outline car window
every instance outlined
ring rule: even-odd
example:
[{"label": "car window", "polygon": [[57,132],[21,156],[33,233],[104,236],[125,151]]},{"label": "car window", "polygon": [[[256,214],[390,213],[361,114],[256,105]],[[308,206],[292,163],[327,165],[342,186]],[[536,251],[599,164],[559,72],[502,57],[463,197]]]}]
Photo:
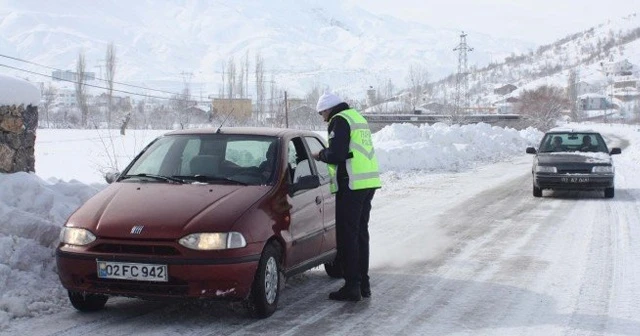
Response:
[{"label": "car window", "polygon": [[591,133],[569,132],[564,133],[560,132],[555,132],[551,133],[547,133],[542,139],[539,152],[608,152],[606,145],[600,134],[596,133]]},{"label": "car window", "polygon": [[127,174],[160,174],[160,170],[167,156],[170,149],[175,143],[174,139],[170,137],[164,137],[157,140],[149,146],[149,147],[138,159],[129,170]]},{"label": "car window", "polygon": [[[307,143],[309,147],[311,153],[317,153],[321,151],[321,150],[325,148],[324,144],[318,138],[312,137],[306,137]],[[318,171],[319,176],[323,179],[329,179],[329,174],[327,164],[321,161],[315,161],[315,164]]]},{"label": "car window", "polygon": [[291,179],[292,182],[295,183],[303,176],[312,175],[311,165],[303,142],[301,138],[297,137],[289,141],[288,148],[288,154],[287,156]]}]

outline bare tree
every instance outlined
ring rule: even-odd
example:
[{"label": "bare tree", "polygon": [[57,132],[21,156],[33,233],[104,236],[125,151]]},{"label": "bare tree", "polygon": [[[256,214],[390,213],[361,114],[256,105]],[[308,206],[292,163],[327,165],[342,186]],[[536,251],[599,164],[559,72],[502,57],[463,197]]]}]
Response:
[{"label": "bare tree", "polygon": [[524,90],[519,97],[519,103],[517,107],[517,112],[521,115],[527,126],[531,126],[543,131],[545,131],[553,127],[560,116],[562,110],[568,108],[569,104],[567,97],[563,89],[558,87],[544,85],[533,90]]},{"label": "bare tree", "polygon": [[244,77],[243,79],[245,83],[244,87],[246,91],[246,97],[250,97],[249,90],[249,73],[250,69],[249,64],[249,50],[247,50],[245,55],[244,64]]},{"label": "bare tree", "polygon": [[575,69],[571,69],[569,73],[567,91],[567,100],[568,98],[570,108],[572,121],[578,121],[578,92],[577,73]]},{"label": "bare tree", "polygon": [[235,84],[236,78],[236,67],[234,57],[233,59],[233,55],[229,60],[227,67],[227,80],[228,78],[227,87],[228,92],[227,90],[228,95],[227,96],[229,99],[234,98],[235,94],[236,82]]},{"label": "bare tree", "polygon": [[113,108],[113,89],[116,66],[115,46],[114,46],[113,42],[110,42],[107,47],[105,61],[106,61],[105,68],[106,75],[107,93],[107,128],[111,128],[112,124]]},{"label": "bare tree", "polygon": [[[39,111],[43,113],[45,117],[47,128],[50,128],[50,110],[52,105],[55,100],[57,93],[57,89],[50,83],[43,89],[43,99]],[[44,118],[39,118],[42,119]]]},{"label": "bare tree", "polygon": [[225,95],[225,83],[226,67],[226,63],[223,61],[221,65],[221,81],[222,85],[219,92],[219,98],[223,98]]},{"label": "bare tree", "polygon": [[85,68],[86,70],[85,60],[83,52],[80,52],[78,58],[76,66],[76,75],[75,88],[77,104],[80,110],[81,114],[81,126],[86,128],[88,119],[89,110],[87,102],[87,97],[85,85],[86,78],[85,73],[86,73]]},{"label": "bare tree", "polygon": [[264,113],[265,94],[264,79],[264,61],[260,55],[256,54],[255,74],[256,84],[256,95],[257,117],[258,121],[262,121]]},{"label": "bare tree", "polygon": [[241,99],[242,98],[245,97],[245,91],[244,93],[245,88],[244,83],[245,72],[244,74],[245,69],[243,65],[240,65],[240,70],[238,74],[238,78],[236,81],[237,89],[237,93]]},{"label": "bare tree", "polygon": [[410,66],[407,76],[407,83],[408,83],[411,96],[410,103],[411,107],[411,111],[415,111],[416,107],[420,105],[422,97],[423,92],[426,88],[428,84],[429,80],[429,72],[423,67],[415,64]]}]

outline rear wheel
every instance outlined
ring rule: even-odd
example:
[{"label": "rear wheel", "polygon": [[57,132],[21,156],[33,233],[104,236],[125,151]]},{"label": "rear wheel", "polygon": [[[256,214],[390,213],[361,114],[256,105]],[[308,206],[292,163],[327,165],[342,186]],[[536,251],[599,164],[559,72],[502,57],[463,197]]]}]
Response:
[{"label": "rear wheel", "polygon": [[96,294],[92,294],[72,291],[68,291],[68,295],[71,303],[78,311],[85,312],[90,312],[97,311],[103,309],[109,297],[105,295]]},{"label": "rear wheel", "polygon": [[534,184],[533,189],[533,196],[536,197],[542,197],[542,189],[537,187]]},{"label": "rear wheel", "polygon": [[342,266],[340,262],[336,258],[333,262],[324,264],[324,267],[327,274],[329,276],[332,278],[342,278],[344,273],[343,272]]},{"label": "rear wheel", "polygon": [[607,198],[613,198],[615,194],[615,191],[613,187],[611,188],[606,188],[604,191],[604,197]]},{"label": "rear wheel", "polygon": [[262,254],[254,280],[248,304],[250,313],[256,317],[265,318],[273,314],[276,310],[280,292],[281,268],[280,264],[281,254],[279,247],[273,243],[266,246]]}]

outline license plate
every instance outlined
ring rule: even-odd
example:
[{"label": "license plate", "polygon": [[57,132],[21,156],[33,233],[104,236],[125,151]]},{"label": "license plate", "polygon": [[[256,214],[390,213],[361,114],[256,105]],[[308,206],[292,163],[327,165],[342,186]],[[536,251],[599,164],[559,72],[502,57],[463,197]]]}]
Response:
[{"label": "license plate", "polygon": [[107,279],[119,279],[141,281],[168,282],[167,265],[117,262],[103,261],[97,261],[97,268],[98,278]]},{"label": "license plate", "polygon": [[562,180],[561,181],[565,183],[589,183],[589,178],[587,177],[564,177],[560,179]]}]

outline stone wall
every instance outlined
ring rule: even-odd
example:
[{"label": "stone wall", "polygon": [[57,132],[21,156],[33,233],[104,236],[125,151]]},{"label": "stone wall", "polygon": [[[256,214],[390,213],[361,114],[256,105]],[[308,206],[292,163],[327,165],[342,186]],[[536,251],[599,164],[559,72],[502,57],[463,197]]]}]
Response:
[{"label": "stone wall", "polygon": [[23,171],[31,172],[35,172],[35,165],[34,150],[36,131],[38,120],[37,106],[11,105],[0,105],[0,173],[11,173]]}]

